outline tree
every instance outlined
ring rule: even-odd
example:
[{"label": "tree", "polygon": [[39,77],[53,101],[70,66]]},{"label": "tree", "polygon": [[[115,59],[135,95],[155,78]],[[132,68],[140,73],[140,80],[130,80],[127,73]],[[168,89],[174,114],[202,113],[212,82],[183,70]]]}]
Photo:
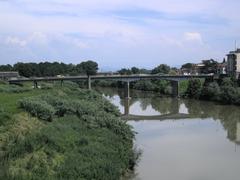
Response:
[{"label": "tree", "polygon": [[96,62],[89,60],[90,61],[83,62],[78,65],[77,64],[77,68],[79,68],[79,70],[83,72],[89,77],[91,75],[96,75],[98,70],[98,64]]},{"label": "tree", "polygon": [[168,74],[170,70],[170,67],[169,66],[165,64],[162,64],[156,67],[152,70],[151,74],[157,74],[161,73],[164,74]]},{"label": "tree", "polygon": [[197,98],[199,98],[201,94],[202,84],[200,79],[191,79],[189,82],[188,89],[187,87],[187,92],[186,92],[188,97],[193,98],[199,99]]},{"label": "tree", "polygon": [[219,100],[219,98],[221,91],[219,86],[217,82],[212,82],[210,83],[205,85],[202,90],[201,94],[201,98],[208,100]]},{"label": "tree", "polygon": [[190,69],[194,66],[193,65],[192,63],[185,63],[187,64],[183,64],[181,68],[184,69],[182,68]]},{"label": "tree", "polygon": [[118,73],[122,75],[128,75],[132,74],[132,71],[129,69],[124,68],[118,71]]},{"label": "tree", "polygon": [[0,71],[12,71],[13,69],[14,68],[10,65],[8,64],[6,65],[0,65]]},{"label": "tree", "polygon": [[139,74],[140,73],[140,69],[136,67],[132,67],[131,70],[132,74]]}]

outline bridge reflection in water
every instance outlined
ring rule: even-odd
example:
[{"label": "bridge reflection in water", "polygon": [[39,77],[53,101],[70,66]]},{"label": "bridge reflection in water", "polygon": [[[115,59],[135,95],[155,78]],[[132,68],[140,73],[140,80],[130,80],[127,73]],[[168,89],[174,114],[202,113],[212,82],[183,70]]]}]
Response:
[{"label": "bridge reflection in water", "polygon": [[153,120],[158,120],[162,121],[167,120],[192,120],[196,119],[200,120],[211,119],[215,121],[220,123],[223,128],[227,131],[227,138],[232,141],[239,145],[240,145],[240,108],[236,106],[223,105],[219,105],[212,102],[200,101],[185,99],[172,98],[160,97],[155,93],[149,93],[139,91],[131,90],[132,98],[124,98],[124,92],[120,89],[115,89],[105,88],[100,90],[109,100],[121,109],[122,113],[122,119],[128,121]]},{"label": "bridge reflection in water", "polygon": [[173,107],[175,107],[173,112],[167,114],[159,115],[136,115],[130,114],[130,99],[128,98],[124,98],[124,114],[120,117],[124,120],[133,120],[137,121],[142,120],[167,120],[172,119],[176,120],[181,119],[188,119],[192,118],[189,114],[181,113],[179,113],[179,103],[178,103]]}]

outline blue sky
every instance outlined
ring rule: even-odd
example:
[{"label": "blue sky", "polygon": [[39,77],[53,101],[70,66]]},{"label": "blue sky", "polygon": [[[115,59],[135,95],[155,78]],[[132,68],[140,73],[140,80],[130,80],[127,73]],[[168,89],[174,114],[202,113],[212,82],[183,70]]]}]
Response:
[{"label": "blue sky", "polygon": [[109,70],[135,66],[147,68],[151,68],[163,63],[173,66],[178,66],[186,62],[198,62],[204,59],[214,58],[220,61],[229,51],[234,49],[234,41],[238,40],[240,45],[240,17],[238,13],[240,5],[240,1],[236,0],[137,0],[90,0],[86,1],[80,0],[0,0],[0,64],[12,64],[19,61],[29,62],[50,61],[56,61],[76,64],[86,60],[94,60],[98,62],[101,70]]}]

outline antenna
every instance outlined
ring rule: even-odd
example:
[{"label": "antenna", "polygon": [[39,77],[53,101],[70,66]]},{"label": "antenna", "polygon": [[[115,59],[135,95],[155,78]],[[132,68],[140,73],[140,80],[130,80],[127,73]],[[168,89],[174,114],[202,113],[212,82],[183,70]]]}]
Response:
[{"label": "antenna", "polygon": [[237,51],[237,40],[235,40],[235,51]]}]

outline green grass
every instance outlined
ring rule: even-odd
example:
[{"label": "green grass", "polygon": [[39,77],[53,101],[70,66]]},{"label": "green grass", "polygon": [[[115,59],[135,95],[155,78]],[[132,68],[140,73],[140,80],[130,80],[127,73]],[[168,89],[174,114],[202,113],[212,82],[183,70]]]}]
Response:
[{"label": "green grass", "polygon": [[[120,179],[128,169],[133,169],[136,162],[136,154],[133,149],[133,142],[134,134],[130,126],[119,119],[119,110],[100,95],[94,91],[80,90],[76,84],[70,83],[66,83],[64,87],[60,88],[57,84],[57,88],[37,89],[25,92],[14,93],[16,92],[0,93],[0,103],[1,101],[0,116],[1,120],[0,127],[0,179],[105,179]],[[20,107],[19,100],[32,104],[45,104],[51,108],[54,114],[51,122],[43,121],[37,113],[31,113],[32,109],[27,106]],[[34,112],[38,110],[42,106],[35,106]],[[1,85],[7,88],[9,85]],[[26,84],[23,89],[30,85]],[[37,117],[33,117],[29,114],[31,114]]]}]

